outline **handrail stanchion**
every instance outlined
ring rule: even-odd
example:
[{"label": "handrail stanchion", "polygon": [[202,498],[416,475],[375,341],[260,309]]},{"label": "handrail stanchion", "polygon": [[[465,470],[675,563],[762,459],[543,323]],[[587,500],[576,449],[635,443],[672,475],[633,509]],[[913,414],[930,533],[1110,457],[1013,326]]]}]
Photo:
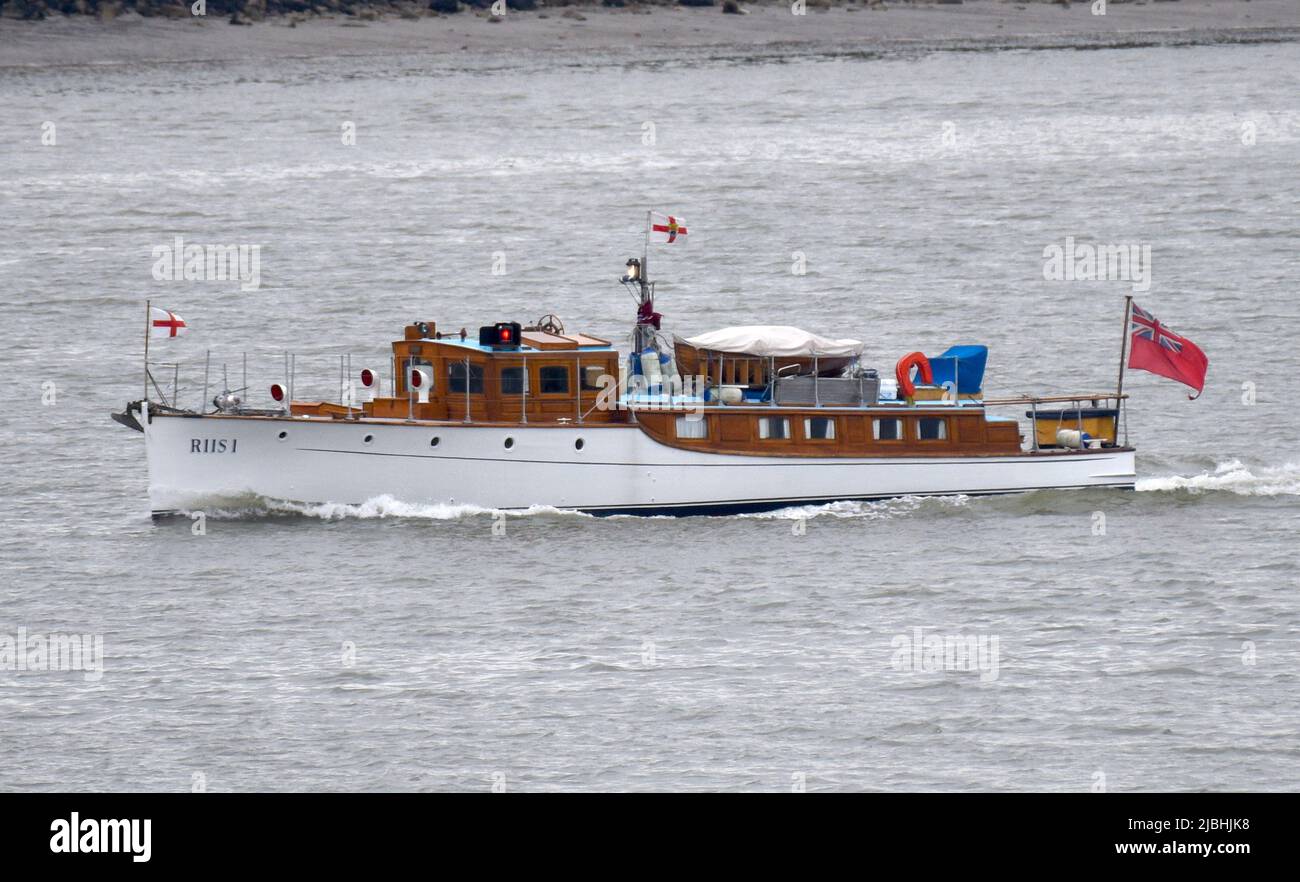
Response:
[{"label": "handrail stanchion", "polygon": [[199,411],[200,415],[206,411],[209,384],[210,364],[210,350],[206,350],[205,363],[205,373],[204,390]]},{"label": "handrail stanchion", "polygon": [[465,359],[465,374],[464,378],[465,390],[465,414],[464,423],[471,423],[470,408],[470,360],[467,355]]}]

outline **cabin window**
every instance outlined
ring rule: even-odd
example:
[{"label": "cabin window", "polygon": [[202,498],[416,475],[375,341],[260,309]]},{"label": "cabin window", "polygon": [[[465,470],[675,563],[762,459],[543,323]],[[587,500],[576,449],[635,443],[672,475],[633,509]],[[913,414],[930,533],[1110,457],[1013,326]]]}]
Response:
[{"label": "cabin window", "polygon": [[784,417],[762,417],[759,421],[759,438],[769,440],[790,439],[789,419]]},{"label": "cabin window", "polygon": [[603,365],[591,365],[582,367],[581,378],[581,389],[584,391],[597,391],[601,389],[600,378],[606,375],[608,369]]},{"label": "cabin window", "polygon": [[698,418],[693,419],[688,416],[680,416],[676,418],[676,436],[680,439],[703,439],[708,437],[707,421],[702,415]]},{"label": "cabin window", "polygon": [[836,422],[834,418],[818,417],[804,419],[804,437],[809,440],[834,440],[836,436]]},{"label": "cabin window", "polygon": [[878,440],[895,441],[903,439],[901,419],[873,419],[873,439]]},{"label": "cabin window", "polygon": [[470,364],[468,375],[468,391],[466,380],[466,369],[467,365],[463,362],[454,362],[449,365],[449,392],[463,394],[467,391],[472,394],[482,394],[483,388],[484,369],[482,365]]},{"label": "cabin window", "polygon": [[567,366],[558,365],[556,366],[544,366],[539,369],[539,380],[542,394],[567,394],[569,390],[569,372]]},{"label": "cabin window", "polygon": [[923,441],[946,440],[948,436],[946,419],[940,418],[919,418],[918,423],[918,438]]},{"label": "cabin window", "polygon": [[521,395],[524,390],[524,370],[522,366],[502,367],[500,378],[502,395]]}]

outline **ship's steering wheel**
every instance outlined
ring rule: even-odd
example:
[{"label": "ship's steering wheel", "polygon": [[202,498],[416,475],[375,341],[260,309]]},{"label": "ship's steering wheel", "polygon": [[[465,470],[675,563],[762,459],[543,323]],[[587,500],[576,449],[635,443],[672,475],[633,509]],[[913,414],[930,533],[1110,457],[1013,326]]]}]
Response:
[{"label": "ship's steering wheel", "polygon": [[564,333],[564,326],[562,321],[556,314],[546,314],[536,321],[535,326],[537,330],[550,334],[561,335]]}]

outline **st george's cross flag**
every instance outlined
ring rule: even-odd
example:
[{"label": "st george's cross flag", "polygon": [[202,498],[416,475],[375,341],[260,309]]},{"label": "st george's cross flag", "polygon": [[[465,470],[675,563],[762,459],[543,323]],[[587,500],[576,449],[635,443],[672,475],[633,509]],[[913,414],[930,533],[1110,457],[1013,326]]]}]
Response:
[{"label": "st george's cross flag", "polygon": [[688,231],[682,219],[671,215],[662,215],[651,212],[651,231],[665,237],[662,241],[670,244],[678,241],[686,236]]},{"label": "st george's cross flag", "polygon": [[1196,390],[1198,397],[1203,389],[1208,363],[1206,355],[1191,341],[1165,327],[1150,313],[1133,304],[1130,319],[1130,347],[1128,367],[1148,371],[1180,382]]},{"label": "st george's cross flag", "polygon": [[154,338],[173,338],[188,333],[189,329],[185,321],[174,313],[155,307],[150,307],[150,316],[149,337]]}]

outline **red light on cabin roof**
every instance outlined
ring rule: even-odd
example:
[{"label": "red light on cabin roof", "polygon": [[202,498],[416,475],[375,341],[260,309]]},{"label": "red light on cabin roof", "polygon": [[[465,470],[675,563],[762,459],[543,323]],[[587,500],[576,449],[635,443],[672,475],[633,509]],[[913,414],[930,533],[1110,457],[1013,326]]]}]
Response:
[{"label": "red light on cabin roof", "polygon": [[512,332],[509,327],[504,327],[500,329],[500,340],[503,342],[508,342],[511,340]]}]

